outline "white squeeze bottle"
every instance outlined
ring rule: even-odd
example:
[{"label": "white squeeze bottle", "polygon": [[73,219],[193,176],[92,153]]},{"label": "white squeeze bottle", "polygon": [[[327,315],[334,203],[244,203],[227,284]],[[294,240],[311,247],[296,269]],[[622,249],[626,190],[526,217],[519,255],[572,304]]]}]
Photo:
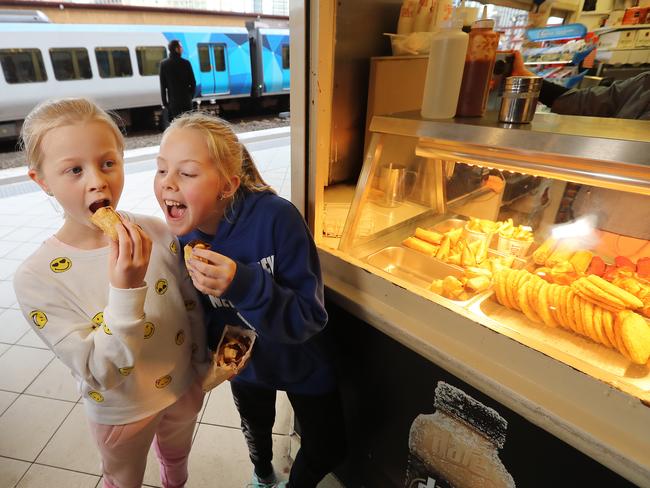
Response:
[{"label": "white squeeze bottle", "polygon": [[439,118],[451,118],[455,116],[460,90],[469,36],[462,29],[462,22],[454,14],[451,19],[444,21],[432,35],[421,112],[422,117],[430,119]]}]

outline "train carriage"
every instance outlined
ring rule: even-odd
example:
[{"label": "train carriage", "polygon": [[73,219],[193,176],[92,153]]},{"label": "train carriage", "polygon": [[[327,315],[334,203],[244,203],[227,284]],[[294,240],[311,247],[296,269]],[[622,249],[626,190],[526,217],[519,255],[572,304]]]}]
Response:
[{"label": "train carriage", "polygon": [[84,96],[93,99],[105,108],[132,115],[148,115],[161,106],[158,73],[159,62],[167,55],[167,43],[177,38],[184,47],[184,55],[192,65],[197,82],[196,103],[217,103],[225,100],[287,96],[289,91],[289,29],[276,29],[232,27],[181,26],[0,23],[0,64],[2,71],[0,78],[0,139],[17,137],[23,117],[39,102],[50,97]]}]

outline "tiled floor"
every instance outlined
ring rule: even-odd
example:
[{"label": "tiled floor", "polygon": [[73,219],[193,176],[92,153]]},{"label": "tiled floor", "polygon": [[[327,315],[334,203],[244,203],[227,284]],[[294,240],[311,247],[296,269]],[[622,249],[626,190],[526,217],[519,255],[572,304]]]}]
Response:
[{"label": "tiled floor", "polygon": [[[20,313],[12,285],[12,277],[19,263],[38,247],[44,236],[51,235],[61,224],[63,218],[49,198],[41,191],[30,191],[29,184],[21,183],[22,194],[0,198],[0,488],[93,488],[101,485],[99,457],[89,435],[82,404],[70,373],[39,340]],[[197,428],[190,460],[190,488],[233,488],[247,486],[252,469],[228,383],[212,391],[207,395]],[[254,142],[247,144],[265,179],[285,198],[290,198],[290,158],[289,135],[279,139]],[[127,164],[126,184],[119,209],[163,217],[151,191],[155,164],[150,161]],[[290,466],[289,451],[291,424],[291,409],[285,394],[278,396],[278,411],[274,438],[276,470],[285,476]],[[145,479],[146,486],[160,486],[155,457],[151,451]],[[331,479],[322,485],[337,486]]]}]

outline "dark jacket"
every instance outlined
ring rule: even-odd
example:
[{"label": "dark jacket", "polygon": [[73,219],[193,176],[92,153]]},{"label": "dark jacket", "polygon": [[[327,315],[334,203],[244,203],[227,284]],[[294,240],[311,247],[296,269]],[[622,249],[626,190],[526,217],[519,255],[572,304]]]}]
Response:
[{"label": "dark jacket", "polygon": [[170,52],[170,56],[161,62],[159,71],[162,105],[168,108],[172,117],[191,109],[196,85],[194,74],[190,62],[182,57],[176,52]]},{"label": "dark jacket", "polygon": [[634,77],[615,82],[610,86],[599,86],[583,89],[573,89],[568,91],[564,88],[555,86],[547,86],[552,84],[544,81],[539,101],[551,107],[552,112],[567,115],[576,115],[596,117],[612,117],[617,118],[650,120],[650,71],[646,71]]},{"label": "dark jacket", "polygon": [[232,209],[220,223],[216,235],[207,235],[197,230],[180,238],[183,245],[195,238],[211,243],[211,249],[236,261],[237,269],[233,281],[220,299],[201,294],[205,312],[210,346],[215,348],[225,324],[236,325],[254,330],[257,337],[250,361],[246,367],[233,381],[300,394],[322,394],[333,390],[335,386],[330,356],[332,352],[323,331],[327,322],[320,265],[316,247],[302,216],[290,202],[270,192],[252,192],[240,189]]}]

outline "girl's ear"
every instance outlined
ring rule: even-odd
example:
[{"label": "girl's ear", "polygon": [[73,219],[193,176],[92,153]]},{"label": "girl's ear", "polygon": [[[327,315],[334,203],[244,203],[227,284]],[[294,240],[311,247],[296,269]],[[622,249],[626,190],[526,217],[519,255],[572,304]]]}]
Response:
[{"label": "girl's ear", "polygon": [[36,183],[40,186],[45,193],[51,196],[52,194],[47,184],[44,179],[40,177],[37,171],[31,168],[28,172],[28,176]]},{"label": "girl's ear", "polygon": [[232,176],[224,186],[223,192],[222,194],[224,198],[228,198],[234,195],[238,189],[240,185],[241,181],[239,176],[235,175],[236,176]]}]

